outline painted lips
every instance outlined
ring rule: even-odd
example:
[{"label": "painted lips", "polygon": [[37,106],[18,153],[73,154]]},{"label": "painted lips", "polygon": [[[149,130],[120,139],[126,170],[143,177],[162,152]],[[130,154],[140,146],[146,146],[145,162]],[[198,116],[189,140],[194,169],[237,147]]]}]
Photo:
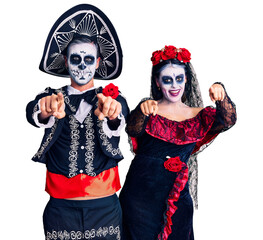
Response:
[{"label": "painted lips", "polygon": [[170,90],[169,93],[172,97],[177,97],[179,94],[181,90],[179,89],[177,90]]},{"label": "painted lips", "polygon": [[83,72],[81,73],[82,75],[80,78],[80,80],[85,80],[85,79],[84,75],[91,76],[92,73],[90,72],[85,72],[87,73]]}]

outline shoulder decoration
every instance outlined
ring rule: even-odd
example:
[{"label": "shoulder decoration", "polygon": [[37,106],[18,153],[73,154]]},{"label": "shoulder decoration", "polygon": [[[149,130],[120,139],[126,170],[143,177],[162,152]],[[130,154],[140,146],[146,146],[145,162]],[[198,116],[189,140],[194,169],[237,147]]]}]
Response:
[{"label": "shoulder decoration", "polygon": [[207,133],[211,128],[216,116],[216,110],[211,107],[206,107],[198,113],[195,117],[179,122],[171,120],[159,115],[150,116],[145,130],[148,134],[164,141],[180,145],[192,143],[200,141],[205,137]]},{"label": "shoulder decoration", "polygon": [[51,29],[47,38],[43,54],[39,68],[43,72],[54,75],[64,77],[69,77],[69,75],[65,65],[65,60],[64,58],[65,52],[69,44],[73,39],[78,38],[85,37],[98,44],[99,55],[101,59],[98,69],[96,71],[94,78],[103,80],[114,79],[120,75],[122,68],[122,51],[118,37],[114,27],[106,15],[100,9],[88,4],[80,4],[70,9],[60,16]]},{"label": "shoulder decoration", "polygon": [[109,96],[114,99],[116,99],[118,96],[119,95],[118,86],[115,86],[115,85],[111,83],[109,84],[104,88],[103,88],[102,92],[104,96],[108,97]]}]

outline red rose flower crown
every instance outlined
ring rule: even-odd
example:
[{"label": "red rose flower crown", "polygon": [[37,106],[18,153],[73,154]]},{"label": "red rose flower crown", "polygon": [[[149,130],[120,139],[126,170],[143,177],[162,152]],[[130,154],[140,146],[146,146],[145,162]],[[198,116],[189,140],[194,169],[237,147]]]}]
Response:
[{"label": "red rose flower crown", "polygon": [[189,62],[190,62],[191,58],[191,54],[187,49],[183,48],[177,48],[171,45],[169,46],[165,46],[165,48],[156,51],[152,53],[151,61],[152,61],[153,66],[157,65],[158,64],[164,60],[175,59],[176,59],[184,63]]}]

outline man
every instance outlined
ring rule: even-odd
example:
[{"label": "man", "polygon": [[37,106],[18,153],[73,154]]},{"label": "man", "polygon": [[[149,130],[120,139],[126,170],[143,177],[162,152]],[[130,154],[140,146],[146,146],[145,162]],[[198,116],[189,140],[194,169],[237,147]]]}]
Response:
[{"label": "man", "polygon": [[34,161],[45,163],[47,167],[46,190],[51,196],[43,215],[46,239],[121,239],[121,210],[116,193],[120,188],[120,184],[118,172],[118,163],[123,157],[118,147],[120,131],[125,124],[125,119],[129,111],[126,101],[119,92],[116,86],[110,84],[103,89],[94,87],[94,78],[111,79],[118,77],[121,71],[121,50],[116,32],[107,17],[98,9],[91,5],[83,4],[72,8],[62,15],[57,21],[49,34],[40,67],[44,72],[60,76],[70,76],[71,85],[56,89],[48,88],[27,105],[27,120],[36,127],[45,127],[45,133],[40,148],[33,158]]}]

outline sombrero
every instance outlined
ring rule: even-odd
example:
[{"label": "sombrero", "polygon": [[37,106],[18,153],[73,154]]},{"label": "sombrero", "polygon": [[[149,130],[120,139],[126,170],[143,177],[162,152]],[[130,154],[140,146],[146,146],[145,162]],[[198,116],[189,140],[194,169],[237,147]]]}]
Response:
[{"label": "sombrero", "polygon": [[93,78],[105,80],[115,79],[120,75],[122,68],[122,51],[118,37],[114,27],[106,15],[100,9],[88,4],[81,4],[70,9],[60,16],[51,29],[47,38],[39,69],[44,72],[50,74],[63,77],[69,77],[69,74],[65,66],[64,54],[67,47],[74,38],[86,37],[85,38],[95,39],[99,47],[99,54],[101,59],[100,64]]}]

